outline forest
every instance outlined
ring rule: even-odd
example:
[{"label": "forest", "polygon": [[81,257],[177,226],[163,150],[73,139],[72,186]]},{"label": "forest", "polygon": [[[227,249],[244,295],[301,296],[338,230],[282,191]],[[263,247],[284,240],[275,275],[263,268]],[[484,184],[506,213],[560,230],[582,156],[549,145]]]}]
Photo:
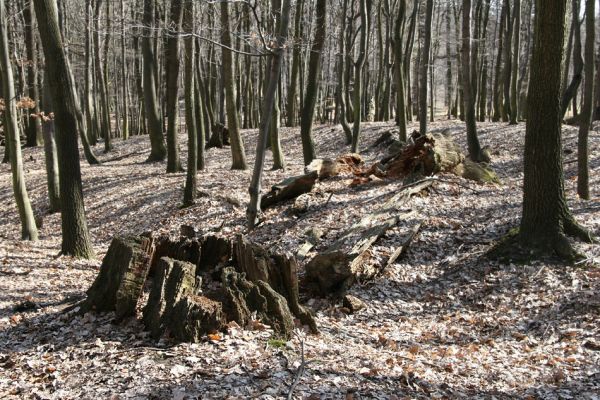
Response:
[{"label": "forest", "polygon": [[13,399],[598,399],[600,387],[600,11],[598,0],[0,0],[0,398]]}]

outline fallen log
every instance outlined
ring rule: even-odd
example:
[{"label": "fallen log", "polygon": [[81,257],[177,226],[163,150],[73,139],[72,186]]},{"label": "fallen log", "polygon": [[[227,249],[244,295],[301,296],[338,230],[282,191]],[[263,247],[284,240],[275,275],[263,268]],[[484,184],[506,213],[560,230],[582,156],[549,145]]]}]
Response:
[{"label": "fallen log", "polygon": [[369,279],[375,276],[379,271],[378,267],[367,262],[370,254],[369,250],[372,244],[376,242],[389,229],[396,226],[400,221],[409,219],[414,213],[410,212],[399,213],[409,199],[431,185],[433,181],[427,180],[404,188],[373,213],[367,215],[343,233],[330,247],[316,255],[306,266],[307,281],[316,283],[319,291],[322,295],[331,294],[341,295],[356,281]]},{"label": "fallen log", "polygon": [[261,197],[261,209],[263,210],[275,204],[292,199],[300,195],[311,191],[318,177],[318,172],[314,171],[304,175],[287,178],[277,184],[272,186],[271,191]]},{"label": "fallen log", "polygon": [[114,311],[118,320],[135,315],[137,303],[142,291],[150,266],[150,262],[154,249],[152,237],[116,237],[112,241],[102,263],[99,273],[94,282],[87,292],[87,297],[80,306],[80,312],[84,313],[89,311],[106,312]]}]

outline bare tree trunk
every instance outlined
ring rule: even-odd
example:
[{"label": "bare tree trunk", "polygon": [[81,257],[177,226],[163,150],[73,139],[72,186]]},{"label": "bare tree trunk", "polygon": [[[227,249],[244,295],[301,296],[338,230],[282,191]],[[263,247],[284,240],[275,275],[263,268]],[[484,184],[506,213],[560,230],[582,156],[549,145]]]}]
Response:
[{"label": "bare tree trunk", "polygon": [[143,23],[144,27],[142,35],[143,77],[144,109],[146,117],[146,122],[151,144],[151,151],[147,161],[151,162],[164,160],[166,156],[166,148],[164,142],[163,129],[158,108],[156,85],[156,60],[152,44],[152,31],[154,12],[154,0],[144,0]]},{"label": "bare tree trunk", "polygon": [[179,97],[179,82],[180,56],[179,51],[180,39],[178,33],[181,29],[183,13],[182,4],[182,0],[171,0],[169,31],[167,33],[167,42],[165,52],[166,89],[167,105],[167,173],[175,173],[183,170],[179,155],[178,131]]},{"label": "bare tree trunk", "polygon": [[520,0],[515,0],[514,5],[514,21],[513,44],[514,48],[513,52],[511,81],[510,88],[510,100],[511,104],[510,109],[510,124],[517,124],[518,117],[519,113],[518,108],[518,97],[519,97],[517,89],[519,67],[520,41],[521,19],[521,5]]},{"label": "bare tree trunk", "polygon": [[319,77],[321,73],[321,67],[322,53],[326,36],[327,10],[327,4],[326,0],[317,0],[315,8],[315,15],[316,21],[315,34],[309,60],[309,68],[305,95],[301,115],[301,135],[303,152],[304,164],[308,165],[316,156],[314,144],[312,136],[312,127],[317,96],[319,88]]},{"label": "bare tree trunk", "polygon": [[427,4],[425,13],[424,32],[424,44],[421,53],[419,77],[419,114],[420,132],[423,136],[427,131],[427,85],[428,67],[430,60],[431,32],[433,9],[433,0],[427,0]]},{"label": "bare tree trunk", "polygon": [[361,22],[360,31],[359,54],[357,59],[354,63],[354,82],[353,105],[354,112],[353,125],[353,129],[352,152],[357,153],[359,152],[360,129],[362,114],[362,105],[361,101],[362,87],[362,78],[363,68],[366,57],[368,33],[370,28],[369,24],[370,0],[360,0],[360,18]]},{"label": "bare tree trunk", "polygon": [[261,119],[257,144],[256,159],[254,166],[252,180],[249,188],[250,196],[250,200],[247,210],[247,224],[249,229],[254,228],[258,222],[258,215],[260,211],[260,198],[261,184],[266,148],[271,120],[271,116],[276,99],[276,93],[281,72],[281,67],[283,63],[284,47],[288,33],[290,6],[290,0],[283,0],[283,4],[276,4],[280,0],[274,0],[273,8],[279,11],[280,15],[277,23],[278,27],[278,33],[276,46],[273,50],[274,54],[272,58],[267,90],[263,99]]},{"label": "bare tree trunk", "polygon": [[66,57],[58,23],[58,12],[55,0],[33,0],[46,62],[46,73],[53,78],[49,83],[55,115],[56,135],[59,165],[62,230],[62,254],[85,258],[93,257],[93,250],[91,244],[85,215],[77,139],[77,135],[82,126],[78,122],[78,102],[75,96],[74,84],[68,61]]},{"label": "bare tree trunk", "polygon": [[[231,140],[232,162],[232,169],[238,169],[243,170],[247,169],[246,159],[243,141],[240,135],[238,113],[236,103],[235,85],[233,71],[233,58],[232,51],[224,47],[221,48],[222,56],[222,61],[223,83],[225,91],[227,119],[227,123]],[[221,16],[220,14],[222,28],[221,41],[224,46],[231,48],[232,43],[231,38],[230,27],[229,6],[227,2],[221,2]]]},{"label": "bare tree trunk", "polygon": [[578,141],[578,172],[577,191],[579,196],[583,199],[590,200],[589,185],[589,158],[588,139],[590,127],[592,119],[592,112],[594,97],[594,90],[595,34],[595,0],[586,0],[585,12],[586,16],[586,29],[585,58],[584,62],[585,68],[585,83],[583,91],[584,95],[580,118]]},{"label": "bare tree trunk", "polygon": [[0,0],[0,70],[2,77],[2,91],[4,100],[5,130],[8,141],[7,147],[10,146],[10,160],[11,164],[13,188],[15,199],[21,222],[21,238],[24,240],[38,240],[38,234],[33,212],[27,191],[24,174],[19,132],[17,118],[16,98],[15,93],[13,75],[8,46],[7,23],[8,23],[5,4],[4,0]]},{"label": "bare tree trunk", "polygon": [[[185,101],[185,113],[188,136],[188,152],[186,181],[184,190],[183,205],[186,206],[193,204],[196,198],[197,176],[197,146],[204,146],[204,143],[198,143],[197,128],[203,128],[196,125],[196,117],[195,113],[197,109],[195,103],[194,89],[195,85],[194,70],[193,70],[195,58],[194,53],[194,38],[191,36],[187,36],[184,41],[185,49],[184,59]],[[193,32],[194,9],[193,4],[193,0],[183,0],[183,31],[187,33]]]},{"label": "bare tree trunk", "polygon": [[[573,0],[573,17],[574,21],[573,23],[574,35],[573,58],[573,64],[574,70],[572,79],[562,96],[561,103],[561,119],[564,119],[568,106],[571,101],[576,99],[577,92],[583,78],[584,62],[582,56],[582,50],[581,31],[579,17],[579,0]],[[576,105],[576,101],[574,101],[573,105]],[[574,113],[576,112],[574,107]]]},{"label": "bare tree trunk", "polygon": [[403,49],[403,44],[406,13],[406,0],[399,0],[397,15],[394,30],[394,47],[396,74],[396,82],[397,98],[396,102],[397,112],[396,119],[399,130],[399,139],[405,142],[407,139],[407,130],[405,92],[404,71],[403,65],[405,64]]}]

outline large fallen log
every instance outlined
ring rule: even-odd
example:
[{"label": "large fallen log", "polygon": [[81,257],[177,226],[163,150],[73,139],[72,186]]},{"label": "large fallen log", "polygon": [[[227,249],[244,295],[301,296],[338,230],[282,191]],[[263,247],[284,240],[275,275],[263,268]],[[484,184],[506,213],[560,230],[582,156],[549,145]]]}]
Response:
[{"label": "large fallen log", "polygon": [[306,266],[306,276],[308,281],[316,283],[321,294],[343,294],[354,282],[373,278],[379,271],[378,267],[367,262],[370,254],[369,249],[389,229],[396,226],[401,221],[406,221],[408,230],[419,222],[413,221],[407,221],[415,214],[411,212],[400,212],[410,198],[432,184],[432,181],[428,180],[407,187],[396,194],[374,212],[363,217],[360,221],[344,232],[330,247],[316,255]]},{"label": "large fallen log", "polygon": [[292,199],[300,195],[311,191],[318,177],[318,171],[314,171],[307,174],[288,178],[272,186],[271,191],[261,197],[261,209],[263,210],[275,204]]},{"label": "large fallen log", "polygon": [[152,237],[116,237],[112,241],[102,263],[99,274],[87,292],[87,297],[80,306],[80,311],[84,313],[90,311],[105,312],[114,311],[118,320],[135,315],[137,303],[142,291],[144,283],[147,277],[154,248]]}]

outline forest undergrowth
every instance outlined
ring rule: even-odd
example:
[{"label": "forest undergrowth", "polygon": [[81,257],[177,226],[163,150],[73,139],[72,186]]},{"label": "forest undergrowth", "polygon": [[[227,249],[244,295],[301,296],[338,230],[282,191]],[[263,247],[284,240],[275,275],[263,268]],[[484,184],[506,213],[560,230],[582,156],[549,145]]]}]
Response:
[{"label": "forest undergrowth", "polygon": [[[267,325],[257,324],[251,330],[232,325],[224,335],[212,335],[199,344],[175,344],[165,340],[153,343],[135,318],[115,325],[111,314],[75,316],[63,310],[83,297],[96,276],[102,258],[115,234],[151,232],[178,235],[181,224],[192,225],[200,232],[231,236],[246,232],[245,215],[251,171],[230,171],[230,148],[208,150],[206,170],[198,174],[199,198],[193,207],[180,208],[185,172],[165,175],[163,163],[144,163],[149,153],[146,136],[114,141],[115,151],[99,156],[102,165],[82,165],[85,204],[96,260],[86,261],[60,256],[60,214],[47,214],[43,148],[24,148],[25,171],[34,212],[42,218],[39,242],[19,241],[20,224],[13,198],[8,164],[0,165],[0,341],[0,397],[50,399],[286,398],[294,381],[293,398],[327,399],[332,398],[468,398],[597,399],[600,392],[600,246],[581,244],[575,246],[587,258],[572,266],[536,261],[524,265],[500,264],[483,257],[493,243],[519,224],[522,195],[522,160],[525,124],[483,123],[479,125],[479,140],[491,149],[492,165],[503,184],[481,184],[451,175],[441,175],[427,195],[413,198],[408,205],[424,223],[408,252],[371,281],[356,285],[349,292],[364,302],[364,309],[351,314],[340,302],[314,297],[301,299],[316,311],[320,336],[299,331],[288,343],[277,339]],[[353,176],[343,175],[318,183],[309,196],[307,210],[300,215],[290,212],[293,200],[266,210],[263,223],[248,235],[255,242],[295,254],[310,228],[325,229],[326,235],[300,265],[333,242],[339,233],[391,196],[403,182],[376,180],[352,187]],[[590,131],[591,201],[576,199],[577,128],[563,127],[567,198],[576,219],[600,237],[600,131]],[[298,128],[280,129],[288,168],[271,172],[270,152],[267,157],[264,188],[304,170]],[[318,156],[334,158],[350,151],[340,127],[321,125],[314,130]],[[386,149],[371,146],[392,124],[365,122],[362,155],[368,165],[384,156]],[[383,264],[403,238],[394,228],[372,248],[369,262]],[[439,121],[431,124],[431,132],[447,130],[466,151],[464,124],[459,121]],[[255,148],[256,129],[242,132],[247,149]],[[186,158],[186,137],[181,136],[182,159]]]}]

